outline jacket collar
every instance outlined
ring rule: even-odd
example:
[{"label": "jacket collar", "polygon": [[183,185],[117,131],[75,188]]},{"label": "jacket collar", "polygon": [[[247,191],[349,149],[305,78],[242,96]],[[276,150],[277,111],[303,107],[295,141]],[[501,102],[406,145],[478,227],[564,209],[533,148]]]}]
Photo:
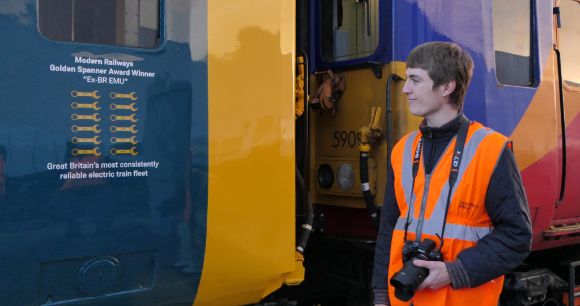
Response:
[{"label": "jacket collar", "polygon": [[431,127],[426,124],[426,120],[423,120],[420,125],[419,129],[425,138],[440,139],[449,139],[453,137],[458,131],[463,121],[464,122],[469,122],[469,120],[463,113],[459,113],[458,116],[448,122],[440,127]]}]

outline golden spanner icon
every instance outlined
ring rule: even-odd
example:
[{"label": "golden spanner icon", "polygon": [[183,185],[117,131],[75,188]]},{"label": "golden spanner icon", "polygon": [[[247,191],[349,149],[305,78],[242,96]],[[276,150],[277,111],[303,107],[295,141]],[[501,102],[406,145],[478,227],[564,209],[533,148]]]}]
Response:
[{"label": "golden spanner icon", "polygon": [[134,112],[138,110],[138,109],[135,105],[137,104],[135,103],[125,104],[121,104],[111,103],[109,107],[110,107],[111,110],[117,110],[121,109],[126,110],[130,110]]},{"label": "golden spanner icon", "polygon": [[90,132],[99,133],[102,131],[98,128],[99,126],[100,125],[96,124],[92,126],[81,126],[75,125],[71,126],[72,133],[73,132],[85,132],[83,131]]},{"label": "golden spanner icon", "polygon": [[125,99],[136,100],[138,99],[135,92],[127,93],[121,93],[111,92],[110,94],[110,98],[113,99]]},{"label": "golden spanner icon", "polygon": [[110,131],[114,133],[121,132],[129,132],[134,134],[138,132],[137,128],[136,130],[136,125],[132,125],[128,127],[124,126],[112,126],[110,127]]},{"label": "golden spanner icon", "polygon": [[71,92],[71,96],[74,97],[91,97],[95,99],[98,99],[102,96],[98,95],[98,90],[97,90],[90,92],[78,91],[74,90],[72,91]]},{"label": "golden spanner icon", "polygon": [[77,109],[82,108],[87,109],[100,110],[101,108],[98,101],[96,101],[92,103],[84,103],[72,102],[71,104],[71,108],[73,109]]},{"label": "golden spanner icon", "polygon": [[73,156],[86,155],[100,156],[101,154],[98,147],[96,147],[92,149],[72,149],[71,152]]},{"label": "golden spanner icon", "polygon": [[137,122],[138,120],[135,114],[132,114],[128,116],[116,115],[111,115],[110,118],[111,121],[126,121]]},{"label": "golden spanner icon", "polygon": [[138,152],[136,151],[136,147],[132,147],[129,149],[122,149],[112,148],[109,152],[113,155],[130,155],[134,156],[138,155]]},{"label": "golden spanner icon", "polygon": [[136,136],[132,136],[127,138],[111,137],[110,139],[111,143],[128,143],[135,144],[139,143],[137,141]]},{"label": "golden spanner icon", "polygon": [[99,139],[100,136],[95,136],[90,138],[86,138],[76,137],[76,136],[71,138],[71,142],[74,144],[81,143],[88,143],[101,144],[101,142]]},{"label": "golden spanner icon", "polygon": [[76,121],[77,120],[93,120],[91,121],[97,122],[101,121],[101,118],[99,117],[99,113],[94,113],[91,115],[73,114],[71,115],[71,119]]}]

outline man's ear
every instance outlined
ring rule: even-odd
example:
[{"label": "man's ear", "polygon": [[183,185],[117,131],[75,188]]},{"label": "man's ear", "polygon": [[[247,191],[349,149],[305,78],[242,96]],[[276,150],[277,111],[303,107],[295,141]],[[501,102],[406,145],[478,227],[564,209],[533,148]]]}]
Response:
[{"label": "man's ear", "polygon": [[456,87],[456,81],[454,80],[452,80],[448,82],[441,85],[440,88],[442,96],[445,97],[451,95],[454,91]]}]

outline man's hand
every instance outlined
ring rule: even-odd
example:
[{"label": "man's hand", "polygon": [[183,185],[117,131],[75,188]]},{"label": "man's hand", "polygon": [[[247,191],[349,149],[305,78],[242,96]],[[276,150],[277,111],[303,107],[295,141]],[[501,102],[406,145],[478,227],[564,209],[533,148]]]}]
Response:
[{"label": "man's hand", "polygon": [[413,263],[415,266],[429,269],[429,274],[423,283],[419,286],[418,291],[425,288],[434,289],[438,289],[446,286],[451,283],[450,277],[444,262],[436,261],[413,260]]}]

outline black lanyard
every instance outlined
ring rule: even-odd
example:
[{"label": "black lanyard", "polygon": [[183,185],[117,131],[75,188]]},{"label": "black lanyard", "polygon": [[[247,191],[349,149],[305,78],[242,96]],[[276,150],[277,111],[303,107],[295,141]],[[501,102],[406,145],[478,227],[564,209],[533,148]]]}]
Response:
[{"label": "black lanyard", "polygon": [[[448,181],[449,188],[446,205],[442,228],[441,235],[435,235],[441,240],[439,251],[442,248],[444,240],[443,240],[452,191],[453,188],[458,176],[458,172],[462,157],[470,121],[461,114],[460,123],[460,127],[457,134],[453,157],[451,163],[451,167],[449,175],[449,183]],[[410,217],[412,205],[412,201],[414,189],[415,179],[417,175],[419,167],[420,157],[422,153],[422,147],[424,139],[423,135],[418,142],[414,152],[412,166],[412,186],[408,210],[407,213],[405,225],[404,241],[407,241],[407,234],[410,223]]]}]

